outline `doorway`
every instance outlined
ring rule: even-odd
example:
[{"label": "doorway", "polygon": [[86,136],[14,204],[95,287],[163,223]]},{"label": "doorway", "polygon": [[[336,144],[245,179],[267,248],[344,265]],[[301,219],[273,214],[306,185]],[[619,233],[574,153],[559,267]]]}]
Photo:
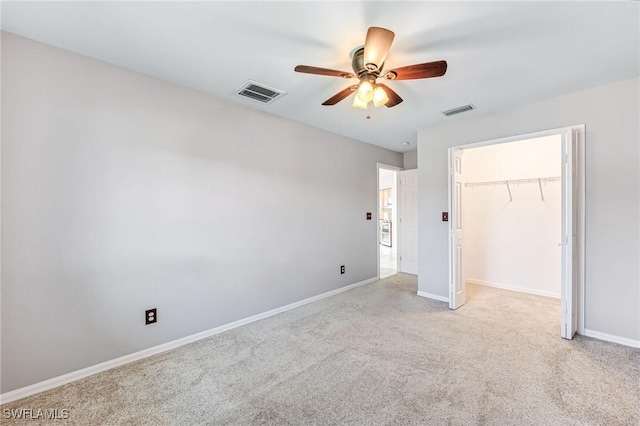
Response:
[{"label": "doorway", "polygon": [[378,232],[379,270],[379,278],[382,279],[394,275],[398,272],[398,234],[397,230],[398,220],[398,169],[380,165],[378,169],[378,204],[377,208],[378,214],[378,222],[377,226]]},{"label": "doorway", "polygon": [[399,272],[417,275],[418,271],[418,220],[417,197],[417,169],[403,170],[397,167],[382,164],[378,164],[377,223],[378,277],[382,279],[393,275]]},{"label": "doorway", "polygon": [[[450,308],[457,309],[466,303],[466,282],[560,298],[560,328],[562,338],[571,339],[578,328],[578,300],[582,301],[583,276],[584,194],[584,125],[450,148],[450,189],[449,193],[450,229]],[[534,156],[545,156],[556,160],[536,162]],[[478,224],[485,226],[478,230]]]}]

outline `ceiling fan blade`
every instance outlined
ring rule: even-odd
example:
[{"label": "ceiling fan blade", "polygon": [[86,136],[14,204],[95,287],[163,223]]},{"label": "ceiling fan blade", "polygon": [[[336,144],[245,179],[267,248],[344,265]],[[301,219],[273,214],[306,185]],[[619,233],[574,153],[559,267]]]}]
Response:
[{"label": "ceiling fan blade", "polygon": [[358,86],[357,85],[353,85],[339,92],[333,96],[322,103],[322,105],[327,106],[334,105],[346,98],[350,95],[356,90]]},{"label": "ceiling fan blade", "polygon": [[413,65],[394,69],[389,71],[385,74],[385,78],[396,80],[402,80],[419,79],[435,77],[439,77],[445,74],[447,69],[447,62],[443,60],[426,63]]},{"label": "ceiling fan blade", "polygon": [[296,72],[313,74],[320,75],[336,77],[351,78],[355,78],[354,74],[347,72],[329,69],[310,66],[304,65],[299,65],[294,68]]},{"label": "ceiling fan blade", "polygon": [[365,42],[364,53],[364,65],[372,64],[376,65],[376,69],[381,69],[384,62],[388,54],[395,35],[392,31],[378,27],[370,27],[368,30]]},{"label": "ceiling fan blade", "polygon": [[397,93],[387,86],[383,84],[378,83],[378,86],[382,87],[389,99],[389,101],[384,105],[389,108],[390,108],[397,105],[402,102],[403,102],[403,100]]}]

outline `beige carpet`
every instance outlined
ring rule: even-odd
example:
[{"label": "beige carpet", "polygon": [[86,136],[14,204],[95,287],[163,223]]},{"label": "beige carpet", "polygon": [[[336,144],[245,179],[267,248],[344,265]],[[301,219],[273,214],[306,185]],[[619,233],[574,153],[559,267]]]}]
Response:
[{"label": "beige carpet", "polygon": [[[580,337],[568,342],[559,338],[559,304],[558,300],[469,285],[467,306],[451,312],[444,303],[416,297],[416,277],[400,274],[384,280],[127,366],[105,372],[72,384],[3,406],[2,409],[31,408],[68,409],[71,419],[54,424],[245,425],[261,424],[293,425],[638,425],[640,420],[640,350]],[[17,422],[2,419],[3,424],[21,424]]]}]

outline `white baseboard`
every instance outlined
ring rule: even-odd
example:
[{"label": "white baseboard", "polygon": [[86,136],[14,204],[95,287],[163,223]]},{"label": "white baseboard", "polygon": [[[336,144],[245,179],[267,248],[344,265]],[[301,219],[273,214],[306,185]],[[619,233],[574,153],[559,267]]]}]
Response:
[{"label": "white baseboard", "polygon": [[95,374],[145,358],[215,335],[263,319],[288,311],[319,300],[333,296],[346,291],[378,281],[377,276],[334,290],[296,302],[239,320],[156,346],[149,348],[92,366],[5,393],[0,395],[0,404],[4,404],[70,383]]},{"label": "white baseboard", "polygon": [[636,348],[640,348],[640,340],[635,340],[605,333],[587,329],[584,329],[582,335],[605,341],[619,344]]},{"label": "white baseboard", "polygon": [[482,280],[474,279],[465,279],[465,282],[490,287],[508,290],[520,292],[535,295],[547,297],[560,299],[561,297],[560,293],[557,293],[540,290],[532,289],[524,287],[515,286],[503,284],[490,282]]},{"label": "white baseboard", "polygon": [[419,291],[417,293],[418,296],[436,300],[444,302],[449,303],[449,298],[447,297],[437,295],[425,292]]}]

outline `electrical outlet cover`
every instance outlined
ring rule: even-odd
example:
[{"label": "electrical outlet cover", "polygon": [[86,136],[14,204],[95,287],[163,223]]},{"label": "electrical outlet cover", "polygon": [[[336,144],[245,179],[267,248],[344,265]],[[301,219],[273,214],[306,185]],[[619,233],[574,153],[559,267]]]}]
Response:
[{"label": "electrical outlet cover", "polygon": [[152,324],[157,322],[157,310],[158,309],[154,308],[145,311],[145,324],[147,325]]}]

